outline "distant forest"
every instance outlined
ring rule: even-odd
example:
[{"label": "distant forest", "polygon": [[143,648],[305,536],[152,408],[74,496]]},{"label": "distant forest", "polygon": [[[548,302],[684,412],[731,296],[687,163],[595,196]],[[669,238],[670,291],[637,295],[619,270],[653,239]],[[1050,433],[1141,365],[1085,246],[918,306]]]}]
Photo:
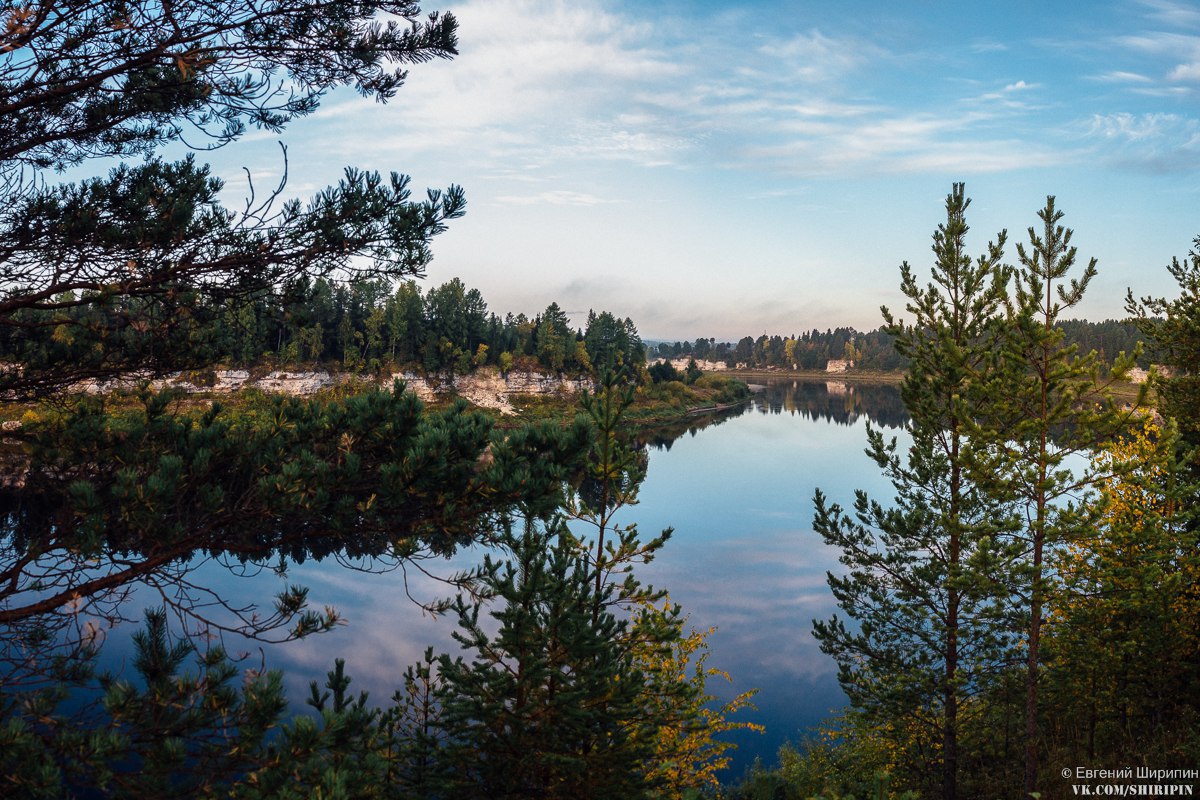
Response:
[{"label": "distant forest", "polygon": [[[482,293],[456,278],[426,291],[415,281],[302,282],[284,296],[252,297],[223,308],[217,320],[214,345],[226,361],[247,365],[274,358],[285,363],[338,362],[348,369],[378,370],[385,365],[417,364],[426,371],[463,373],[491,364],[505,371],[517,366],[584,375],[620,363],[637,368],[656,358],[692,358],[723,363],[728,367],[824,370],[829,360],[852,360],[858,370],[901,371],[907,366],[882,328],[864,333],[850,327],[809,331],[789,336],[746,336],[734,343],[702,338],[689,342],[643,344],[634,321],[607,311],[590,311],[582,327],[573,327],[567,313],[555,301],[533,316],[509,313],[502,317],[490,311]],[[1086,353],[1094,349],[1106,364],[1120,352],[1132,352],[1141,338],[1134,324],[1117,321],[1068,320],[1060,324],[1067,341]],[[1150,356],[1145,355],[1140,366],[1149,366]]]},{"label": "distant forest", "polygon": [[[779,335],[745,336],[735,343],[699,338],[694,341],[654,342],[650,348],[652,356],[670,359],[685,358],[722,362],[731,367],[740,365],[754,369],[779,369],[824,370],[829,360],[852,360],[857,369],[887,371],[904,370],[907,361],[894,349],[891,337],[881,329],[864,333],[848,326],[821,331],[816,329],[787,337]],[[1142,337],[1132,322],[1110,320],[1095,322],[1084,320],[1069,320],[1059,323],[1067,343],[1077,345],[1082,355],[1095,350],[1106,365],[1121,352],[1132,353]],[[1153,360],[1153,353],[1144,353],[1138,361],[1138,366],[1147,368]]]},{"label": "distant forest", "polygon": [[[299,280],[282,293],[267,293],[227,299],[220,307],[195,310],[192,319],[197,325],[188,335],[188,349],[203,351],[207,361],[246,366],[271,361],[283,364],[338,363],[346,369],[372,371],[414,363],[427,372],[467,373],[480,366],[493,365],[505,371],[516,366],[554,372],[593,374],[622,363],[638,370],[650,360],[687,358],[722,363],[730,368],[824,370],[829,360],[851,360],[859,370],[902,371],[906,364],[883,329],[863,333],[849,326],[784,335],[745,336],[735,343],[708,338],[685,341],[644,343],[633,320],[607,311],[589,311],[582,327],[575,327],[557,302],[532,317],[510,313],[502,317],[490,311],[481,293],[456,278],[424,292],[418,282]],[[1106,364],[1120,352],[1132,352],[1140,338],[1135,326],[1128,322],[1071,320],[1060,323],[1067,341],[1085,353],[1094,349]],[[15,328],[0,332],[0,359],[36,363],[54,354],[29,352],[30,348],[69,347],[67,335],[32,341]],[[679,374],[651,374],[654,380],[679,378]],[[1138,364],[1146,368],[1154,357],[1146,353]]]},{"label": "distant forest", "polygon": [[[282,301],[277,297],[251,298],[222,310],[217,346],[226,360],[246,365],[274,358],[286,363],[337,361],[349,369],[377,370],[384,365],[417,364],[426,371],[466,373],[479,366],[494,365],[506,371],[515,365],[576,374],[592,373],[619,363],[639,367],[656,358],[692,358],[723,363],[728,367],[824,370],[829,360],[852,360],[858,370],[901,371],[907,366],[882,328],[864,333],[848,326],[789,335],[746,336],[733,343],[700,338],[693,341],[644,343],[633,320],[607,311],[590,311],[583,325],[576,328],[556,301],[534,317],[510,313],[502,317],[489,311],[482,293],[455,278],[424,293],[417,282],[362,281],[338,284],[322,280],[297,285]],[[1069,320],[1060,323],[1067,342],[1077,345],[1083,354],[1094,349],[1106,364],[1120,352],[1132,352],[1141,338],[1135,326],[1129,322]],[[1138,365],[1147,368],[1153,358],[1147,353]]]},{"label": "distant forest", "polygon": [[386,364],[419,364],[425,371],[466,373],[479,366],[495,365],[506,371],[519,363],[556,372],[587,373],[620,363],[637,367],[645,363],[645,350],[633,321],[605,312],[589,312],[584,328],[573,329],[566,313],[555,302],[531,319],[522,314],[491,314],[481,293],[455,278],[422,294],[420,285],[410,280],[393,287],[383,280],[336,284],[321,280],[298,287],[285,306],[255,300],[225,311],[227,356],[245,364],[276,356],[286,362],[339,361],[347,368],[375,370]]},{"label": "distant forest", "polygon": [[[189,308],[184,344],[196,361],[246,366],[267,362],[286,364],[338,363],[346,369],[372,371],[414,363],[429,373],[465,373],[483,365],[495,365],[506,371],[516,366],[580,374],[597,373],[605,367],[623,363],[638,370],[646,362],[646,352],[633,321],[605,312],[589,312],[584,327],[573,329],[567,314],[554,302],[536,316],[491,314],[479,290],[469,289],[457,278],[424,292],[414,281],[363,280],[346,282],[302,278],[281,292],[264,292],[226,299],[218,306]],[[31,351],[78,346],[74,335],[63,325],[53,338],[34,341],[15,326],[0,332],[0,359],[37,364],[57,354]],[[36,326],[47,312],[23,311],[21,321]],[[102,313],[88,307],[81,315]],[[111,312],[131,315],[135,308]],[[132,332],[135,326],[124,325],[121,330]]]}]

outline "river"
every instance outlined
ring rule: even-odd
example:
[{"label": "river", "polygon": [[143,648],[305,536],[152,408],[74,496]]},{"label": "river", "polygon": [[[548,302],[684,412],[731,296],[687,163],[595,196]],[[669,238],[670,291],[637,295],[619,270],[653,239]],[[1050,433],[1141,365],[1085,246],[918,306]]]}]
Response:
[{"label": "river", "polygon": [[[698,629],[718,628],[710,638],[709,665],[729,672],[734,683],[710,682],[710,690],[723,698],[755,687],[757,711],[743,711],[737,718],[766,725],[766,734],[742,733],[733,738],[739,745],[729,777],[739,775],[757,756],[770,763],[782,743],[797,740],[844,704],[833,661],[820,652],[810,632],[813,618],[827,618],[836,610],[826,583],[826,571],[839,571],[838,553],[826,547],[812,530],[813,494],[817,488],[846,507],[859,487],[887,500],[889,487],[865,453],[867,422],[895,432],[905,419],[896,386],[759,379],[764,386],[749,403],[714,420],[697,420],[690,430],[650,435],[648,472],[636,506],[623,510],[619,523],[636,523],[645,537],[671,526],[675,534],[656,560],[638,570],[642,581],[668,590]],[[322,678],[337,656],[344,658],[355,689],[368,690],[373,700],[384,703],[401,683],[405,668],[419,659],[427,646],[454,654],[453,618],[424,615],[417,603],[443,597],[448,590],[434,579],[411,569],[377,574],[328,560],[291,567],[286,582],[308,586],[314,606],[334,605],[347,621],[334,631],[277,647],[229,643],[232,652],[286,672],[288,695],[295,704],[308,694],[308,681]],[[282,588],[284,580],[265,570],[242,578],[211,564],[192,576],[196,584],[210,586],[231,604],[262,604],[265,596]],[[481,553],[469,551],[425,565],[432,574],[445,576],[479,561]],[[127,637],[112,636],[104,651],[109,663],[129,658]]]}]

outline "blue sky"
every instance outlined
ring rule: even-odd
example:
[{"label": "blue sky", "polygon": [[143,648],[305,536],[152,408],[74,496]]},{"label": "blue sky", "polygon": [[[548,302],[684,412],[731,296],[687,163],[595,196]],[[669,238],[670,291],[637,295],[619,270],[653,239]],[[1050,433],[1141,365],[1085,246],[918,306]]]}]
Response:
[{"label": "blue sky", "polygon": [[[1200,223],[1200,4],[1156,0],[1074,3],[1016,2],[605,2],[589,0],[472,0],[426,5],[457,14],[462,54],[452,61],[415,66],[399,95],[385,106],[342,92],[287,131],[291,193],[305,195],[337,179],[344,165],[411,174],[414,187],[464,185],[469,213],[435,242],[428,286],[457,277],[482,291],[492,311],[536,313],[554,299],[568,311],[607,310],[633,318],[645,338],[736,337],[847,325],[869,330],[880,324],[879,305],[900,309],[899,264],[928,269],[931,239],[953,181],[967,182],[974,253],[1002,228],[1010,230],[1009,261],[1048,194],[1054,194],[1083,257],[1097,257],[1100,271],[1080,314],[1095,319],[1121,316],[1126,287],[1140,295],[1176,293],[1164,265],[1187,252]],[[275,136],[255,134],[212,158],[234,193],[244,191],[243,164],[263,186],[282,168]]]}]

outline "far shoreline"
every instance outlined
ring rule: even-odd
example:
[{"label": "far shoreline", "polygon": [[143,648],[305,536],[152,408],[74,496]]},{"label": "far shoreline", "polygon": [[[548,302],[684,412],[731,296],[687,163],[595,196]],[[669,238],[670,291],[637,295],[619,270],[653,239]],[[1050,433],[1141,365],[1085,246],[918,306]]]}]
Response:
[{"label": "far shoreline", "polygon": [[[762,379],[766,378],[814,381],[885,385],[900,385],[907,374],[903,371],[893,371],[857,370],[842,372],[827,372],[819,370],[800,370],[730,369],[720,373],[744,380],[751,378]],[[1108,388],[1114,398],[1128,402],[1135,400],[1138,396],[1140,384],[1125,382],[1113,382]],[[1156,404],[1152,391],[1144,407],[1153,408]]]},{"label": "far shoreline", "polygon": [[734,369],[720,371],[720,373],[741,379],[750,378],[774,378],[799,379],[813,381],[828,381],[891,384],[899,384],[903,381],[905,373],[901,371],[890,372],[880,371],[863,371],[829,372],[818,370],[798,370]]}]

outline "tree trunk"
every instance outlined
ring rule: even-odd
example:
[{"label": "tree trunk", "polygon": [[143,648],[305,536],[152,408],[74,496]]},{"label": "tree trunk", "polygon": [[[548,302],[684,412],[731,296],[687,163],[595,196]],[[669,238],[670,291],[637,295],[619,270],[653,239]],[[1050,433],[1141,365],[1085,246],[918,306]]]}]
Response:
[{"label": "tree trunk", "polygon": [[958,747],[957,714],[957,699],[958,637],[957,638],[958,594],[957,590],[951,590],[949,600],[949,611],[947,621],[947,647],[945,671],[943,740],[943,800],[956,800],[957,794]]},{"label": "tree trunk", "polygon": [[[1025,773],[1024,790],[1027,797],[1032,796],[1037,790],[1038,755],[1037,748],[1038,675],[1040,639],[1042,594],[1042,563],[1044,536],[1040,529],[1034,532],[1033,553],[1033,578],[1031,596],[1031,613],[1026,683],[1026,712]],[[1045,512],[1039,507],[1039,520]]]}]

